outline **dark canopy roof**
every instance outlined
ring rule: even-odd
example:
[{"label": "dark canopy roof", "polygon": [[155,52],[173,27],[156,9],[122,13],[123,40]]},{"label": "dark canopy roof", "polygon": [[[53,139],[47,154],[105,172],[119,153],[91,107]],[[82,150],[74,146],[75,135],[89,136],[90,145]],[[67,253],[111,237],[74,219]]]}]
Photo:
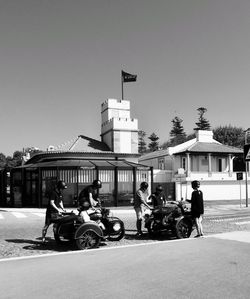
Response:
[{"label": "dark canopy roof", "polygon": [[34,163],[30,164],[26,164],[22,166],[18,167],[19,168],[24,168],[28,169],[33,168],[31,169],[38,168],[74,168],[93,169],[97,168],[102,169],[114,169],[117,167],[120,169],[133,169],[133,168],[145,170],[149,170],[150,168],[151,167],[140,164],[134,163],[124,160],[103,160],[95,159],[91,160],[87,159],[86,160],[80,159],[72,159],[68,160],[59,160]]},{"label": "dark canopy roof", "polygon": [[104,160],[111,159],[109,160],[132,158],[137,157],[140,155],[138,154],[134,154],[106,152],[69,152],[71,151],[64,152],[51,151],[47,152],[44,152],[36,154],[28,160],[24,165],[37,163],[50,161],[69,160],[86,160],[91,159],[89,160],[96,159]]}]

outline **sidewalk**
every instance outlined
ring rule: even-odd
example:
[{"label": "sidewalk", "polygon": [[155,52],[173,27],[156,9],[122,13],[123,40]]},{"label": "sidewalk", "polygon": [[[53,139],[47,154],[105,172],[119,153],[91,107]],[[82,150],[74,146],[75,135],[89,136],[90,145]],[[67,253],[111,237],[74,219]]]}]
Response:
[{"label": "sidewalk", "polygon": [[205,201],[204,203],[205,215],[211,216],[212,215],[223,215],[239,213],[239,214],[244,213],[249,213],[250,216],[250,204],[247,208],[245,199],[240,202],[240,200],[232,200],[228,201],[224,200],[225,201],[219,200],[221,201]]}]

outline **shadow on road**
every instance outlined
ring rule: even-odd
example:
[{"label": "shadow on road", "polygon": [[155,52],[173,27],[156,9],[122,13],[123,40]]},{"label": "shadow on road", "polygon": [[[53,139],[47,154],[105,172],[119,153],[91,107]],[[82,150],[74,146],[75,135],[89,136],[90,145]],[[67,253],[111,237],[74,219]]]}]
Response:
[{"label": "shadow on road", "polygon": [[173,240],[177,238],[168,234],[164,233],[152,234],[151,236],[149,233],[145,232],[140,236],[137,236],[135,230],[126,230],[126,233],[124,238],[128,240],[146,240],[151,241],[149,240],[160,241]]},{"label": "shadow on road", "polygon": [[[20,239],[7,239],[4,241],[11,243],[21,244],[24,243],[23,249],[30,250],[37,250],[42,251],[40,250],[50,251],[50,250],[59,252],[76,250],[73,245],[68,242],[62,245],[59,245],[52,239],[47,238],[47,242],[46,243],[42,243],[41,240],[41,238],[36,239],[38,240]],[[27,245],[24,244],[29,244]]]},{"label": "shadow on road", "polygon": [[[39,251],[54,251],[59,252],[74,251],[78,250],[75,245],[68,241],[66,241],[62,244],[57,244],[54,239],[50,238],[47,238],[46,244],[41,242],[41,238],[37,238],[36,240],[22,239],[7,239],[4,241],[11,243],[21,244],[24,243],[24,247],[23,245],[22,249],[34,251],[36,250]],[[103,247],[107,245],[105,243],[101,242],[98,247]],[[25,244],[27,244],[29,245],[25,245]]]}]

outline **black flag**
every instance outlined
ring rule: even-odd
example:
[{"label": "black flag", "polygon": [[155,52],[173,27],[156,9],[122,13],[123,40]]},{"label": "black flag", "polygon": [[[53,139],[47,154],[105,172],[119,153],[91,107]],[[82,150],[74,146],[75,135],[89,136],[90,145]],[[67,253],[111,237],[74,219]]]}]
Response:
[{"label": "black flag", "polygon": [[122,82],[135,82],[137,79],[137,75],[130,74],[123,71],[122,72]]}]

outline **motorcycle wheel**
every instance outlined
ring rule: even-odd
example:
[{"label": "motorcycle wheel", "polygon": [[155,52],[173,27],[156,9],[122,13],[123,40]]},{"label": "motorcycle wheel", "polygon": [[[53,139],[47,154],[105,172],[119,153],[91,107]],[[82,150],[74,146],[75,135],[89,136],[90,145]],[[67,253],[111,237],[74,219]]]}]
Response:
[{"label": "motorcycle wheel", "polygon": [[160,232],[156,229],[155,228],[153,224],[153,223],[148,224],[150,225],[145,226],[145,227],[147,230],[150,237],[153,238],[158,237],[156,236],[160,234]]},{"label": "motorcycle wheel", "polygon": [[125,233],[125,229],[123,227],[120,232],[118,234],[114,235],[109,235],[107,239],[110,241],[118,241],[122,239],[124,237]]},{"label": "motorcycle wheel", "polygon": [[151,225],[153,224],[151,223],[147,223],[145,226],[145,227],[147,230],[149,235],[153,235],[153,231]]},{"label": "motorcycle wheel", "polygon": [[91,230],[87,230],[79,236],[76,240],[76,242],[77,248],[81,250],[94,248],[98,247],[98,246],[100,242],[100,238],[95,232]]},{"label": "motorcycle wheel", "polygon": [[192,232],[192,226],[189,222],[184,219],[179,220],[176,224],[176,232],[177,238],[181,239],[184,238],[189,238]]}]

